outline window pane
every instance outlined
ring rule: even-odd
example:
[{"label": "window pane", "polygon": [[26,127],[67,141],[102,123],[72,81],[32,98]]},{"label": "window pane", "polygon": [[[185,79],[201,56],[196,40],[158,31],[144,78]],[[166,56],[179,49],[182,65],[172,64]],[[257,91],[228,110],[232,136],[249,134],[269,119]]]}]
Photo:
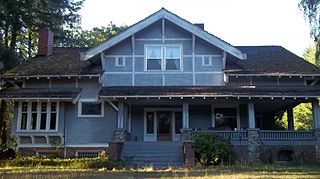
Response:
[{"label": "window pane", "polygon": [[180,129],[182,128],[182,112],[175,112],[175,132],[176,134],[180,134],[181,133]]},{"label": "window pane", "polygon": [[161,70],[161,59],[147,59],[147,70]]},{"label": "window pane", "polygon": [[166,51],[165,55],[166,53],[166,58],[173,59],[180,59],[180,48],[178,47],[166,47]]},{"label": "window pane", "polygon": [[37,121],[37,113],[32,113],[31,116],[31,124],[30,128],[31,130],[35,130],[36,129]]},{"label": "window pane", "polygon": [[31,108],[32,112],[36,112],[37,110],[37,102],[32,102],[32,110]]},{"label": "window pane", "polygon": [[23,102],[22,105],[22,112],[27,112],[28,104],[28,102]]},{"label": "window pane", "polygon": [[161,59],[161,47],[147,47],[147,59]]},{"label": "window pane", "polygon": [[101,103],[93,102],[82,102],[82,111],[81,111],[82,113],[80,114],[85,115],[101,115]]},{"label": "window pane", "polygon": [[166,59],[166,70],[180,70],[180,59]]},{"label": "window pane", "polygon": [[56,111],[57,103],[56,102],[52,102],[51,105],[51,111],[54,112]]},{"label": "window pane", "polygon": [[47,110],[47,103],[46,102],[42,102],[41,105],[41,112],[46,112]]},{"label": "window pane", "polygon": [[26,130],[27,124],[27,113],[22,113],[21,118],[21,124],[20,129],[22,130]]},{"label": "window pane", "polygon": [[40,128],[41,130],[45,130],[46,128],[46,118],[47,120],[46,116],[47,118],[47,113],[41,113]]},{"label": "window pane", "polygon": [[211,65],[211,61],[210,57],[206,56],[205,58],[204,56],[204,65]]},{"label": "window pane", "polygon": [[232,130],[237,127],[237,109],[235,108],[216,108],[214,109],[215,115],[215,124],[216,128],[220,128],[222,130]]},{"label": "window pane", "polygon": [[147,112],[146,116],[147,118],[147,134],[154,134],[154,113],[152,112]]},{"label": "window pane", "polygon": [[56,115],[57,117],[56,113],[51,113],[50,124],[50,130],[55,130],[56,128]]}]

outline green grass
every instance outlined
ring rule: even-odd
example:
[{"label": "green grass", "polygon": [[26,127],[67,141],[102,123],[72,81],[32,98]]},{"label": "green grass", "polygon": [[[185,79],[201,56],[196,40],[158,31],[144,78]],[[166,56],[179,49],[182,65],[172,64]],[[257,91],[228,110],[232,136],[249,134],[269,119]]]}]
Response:
[{"label": "green grass", "polygon": [[165,170],[155,170],[149,167],[142,169],[132,169],[112,170],[108,170],[104,168],[98,169],[76,169],[57,167],[40,166],[36,167],[6,167],[0,168],[0,179],[5,178],[46,178],[50,179],[52,178],[56,179],[63,178],[191,178],[214,178],[221,179],[225,178],[229,179],[236,178],[282,178],[320,178],[320,164],[310,164],[302,166],[294,165],[241,165],[237,164],[232,166],[224,166],[196,167],[190,170],[186,169],[174,169],[170,168]]}]

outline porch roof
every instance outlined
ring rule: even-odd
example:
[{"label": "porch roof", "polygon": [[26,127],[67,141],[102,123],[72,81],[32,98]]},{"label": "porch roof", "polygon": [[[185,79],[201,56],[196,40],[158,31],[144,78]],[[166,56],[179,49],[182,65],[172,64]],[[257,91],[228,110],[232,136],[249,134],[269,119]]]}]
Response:
[{"label": "porch roof", "polygon": [[115,86],[111,87],[102,87],[98,95],[103,98],[112,98],[149,97],[261,97],[300,98],[316,98],[320,97],[320,89],[315,87],[265,87],[243,86],[183,86]]},{"label": "porch roof", "polygon": [[17,99],[15,100],[24,99],[31,99],[42,100],[40,99],[46,100],[50,99],[55,100],[75,100],[79,97],[81,90],[81,88],[23,88],[21,89],[8,89],[0,91],[0,99]]}]

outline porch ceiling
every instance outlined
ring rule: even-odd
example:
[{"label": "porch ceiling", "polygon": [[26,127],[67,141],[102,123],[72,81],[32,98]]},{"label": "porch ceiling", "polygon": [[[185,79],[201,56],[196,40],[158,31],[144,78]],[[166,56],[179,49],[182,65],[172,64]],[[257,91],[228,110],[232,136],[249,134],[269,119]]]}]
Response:
[{"label": "porch ceiling", "polygon": [[7,89],[0,92],[0,99],[47,99],[66,100],[72,100],[77,99],[81,91],[81,88],[23,88],[21,89]]},{"label": "porch ceiling", "polygon": [[103,98],[137,98],[160,97],[233,97],[238,98],[243,97],[272,98],[316,98],[320,97],[320,88],[314,87],[266,87],[244,86],[183,86],[115,86],[111,87],[104,87],[99,91],[99,96]]}]

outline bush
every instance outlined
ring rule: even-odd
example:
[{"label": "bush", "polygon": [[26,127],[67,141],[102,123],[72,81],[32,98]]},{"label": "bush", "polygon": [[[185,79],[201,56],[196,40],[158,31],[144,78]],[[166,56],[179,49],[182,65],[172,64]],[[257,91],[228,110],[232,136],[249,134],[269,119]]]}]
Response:
[{"label": "bush", "polygon": [[0,166],[5,167],[55,167],[59,167],[77,169],[84,169],[99,168],[103,168],[112,169],[115,167],[117,167],[117,163],[112,161],[107,158],[83,158],[79,159],[79,158],[66,159],[54,158],[32,157],[18,157],[12,160],[7,160],[0,163]]},{"label": "bush", "polygon": [[223,138],[222,137],[212,133],[195,133],[193,137],[194,141],[195,141],[194,145],[195,153],[196,160],[202,164],[207,165],[213,165],[222,164],[225,162],[230,162],[233,155],[232,150],[232,146],[229,141]]}]

